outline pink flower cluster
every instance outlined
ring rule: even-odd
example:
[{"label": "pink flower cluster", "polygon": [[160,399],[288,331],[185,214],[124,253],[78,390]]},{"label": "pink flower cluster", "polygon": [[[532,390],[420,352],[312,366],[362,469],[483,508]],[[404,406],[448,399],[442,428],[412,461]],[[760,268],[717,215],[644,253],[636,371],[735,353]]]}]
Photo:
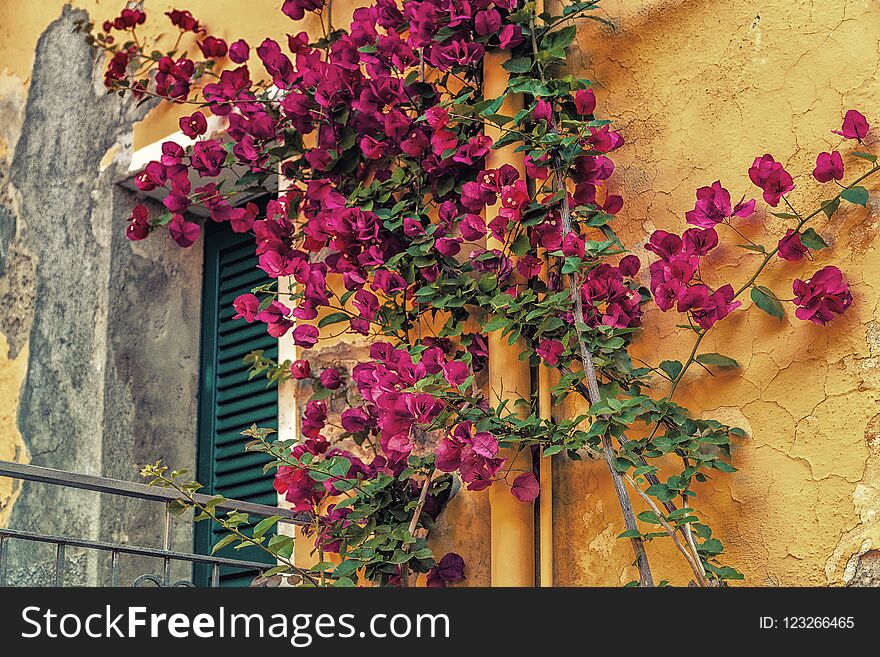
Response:
[{"label": "pink flower cluster", "polygon": [[827,323],[845,311],[852,304],[852,296],[848,285],[845,281],[841,271],[835,266],[826,266],[818,271],[807,281],[797,279],[793,282],[794,302],[797,307],[796,316],[800,319],[822,325]]},{"label": "pink flower cluster", "polygon": [[718,236],[714,228],[689,228],[680,236],[659,230],[654,232],[645,248],[661,257],[649,266],[651,291],[659,308],[665,312],[676,305],[678,311],[687,313],[697,325],[704,329],[710,328],[718,321],[726,317],[741,304],[735,300],[732,286],[727,284],[714,291],[699,279],[700,260],[718,245]]}]

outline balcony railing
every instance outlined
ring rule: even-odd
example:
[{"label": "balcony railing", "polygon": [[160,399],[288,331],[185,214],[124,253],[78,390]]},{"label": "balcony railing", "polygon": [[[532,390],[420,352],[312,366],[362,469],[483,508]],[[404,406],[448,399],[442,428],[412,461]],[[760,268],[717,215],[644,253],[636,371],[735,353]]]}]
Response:
[{"label": "balcony railing", "polygon": [[[66,548],[78,548],[110,553],[110,582],[112,586],[120,586],[120,555],[131,555],[161,559],[164,565],[162,574],[141,574],[130,585],[138,586],[150,583],[160,586],[195,586],[190,579],[172,579],[172,563],[207,564],[210,568],[209,586],[220,585],[220,568],[225,567],[262,572],[272,566],[265,563],[171,550],[171,533],[172,517],[170,503],[181,498],[177,491],[149,486],[144,484],[96,476],[65,472],[61,470],[0,460],[0,476],[9,478],[161,503],[165,504],[162,548],[145,547],[72,537],[51,535],[0,527],[0,587],[17,584],[6,580],[9,567],[9,544],[12,539],[54,545],[55,549],[53,570],[55,586],[65,586]],[[287,509],[229,499],[215,507],[224,510],[235,510],[259,517],[281,516],[280,524],[307,525],[307,520]],[[212,496],[195,494],[196,501],[206,503]]]}]

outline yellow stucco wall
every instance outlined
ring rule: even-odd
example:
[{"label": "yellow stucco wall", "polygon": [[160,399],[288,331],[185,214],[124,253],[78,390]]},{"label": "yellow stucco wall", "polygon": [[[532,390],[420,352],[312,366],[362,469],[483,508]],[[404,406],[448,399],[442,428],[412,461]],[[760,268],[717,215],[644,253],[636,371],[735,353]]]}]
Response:
[{"label": "yellow stucco wall", "polygon": [[[721,0],[692,2],[645,0],[604,0],[604,11],[617,23],[617,33],[586,25],[569,60],[573,69],[599,84],[599,113],[614,120],[629,142],[614,158],[618,168],[612,184],[628,199],[620,219],[630,243],[657,228],[682,231],[684,212],[693,207],[695,189],[720,178],[734,197],[758,195],[745,174],[754,157],[769,151],[798,177],[792,198],[799,209],[811,209],[831,193],[809,178],[817,152],[842,145],[835,134],[845,109],[857,107],[880,126],[880,80],[876,76],[880,54],[880,3],[857,1],[830,2]],[[880,333],[877,322],[880,267],[876,193],[867,210],[850,206],[828,225],[821,221],[814,226],[833,246],[806,263],[775,262],[761,280],[783,297],[791,297],[790,281],[832,263],[840,265],[853,286],[854,303],[848,314],[824,328],[790,318],[782,324],[753,308],[719,324],[704,341],[704,350],[721,352],[740,361],[742,369],[710,378],[699,371],[689,376],[677,399],[697,412],[742,426],[751,434],[734,449],[735,475],[719,475],[699,490],[713,527],[728,547],[727,560],[745,574],[750,585],[841,585],[849,561],[865,550],[880,548],[880,528],[877,523],[880,451]],[[603,465],[568,463],[559,466],[555,500],[556,579],[559,584],[617,584],[634,579],[630,546],[613,538],[620,530],[620,514]],[[691,339],[673,327],[679,318],[654,312],[635,352],[646,361],[686,358]],[[756,259],[728,246],[712,259],[732,263],[710,275],[710,283],[744,282]],[[656,574],[678,584],[684,581],[688,569],[676,552],[651,546]],[[783,233],[784,221],[760,212],[751,235]]]},{"label": "yellow stucco wall", "polygon": [[[604,13],[618,25],[615,33],[586,22],[569,59],[572,68],[597,82],[601,114],[615,120],[629,144],[614,155],[618,171],[612,182],[628,200],[619,220],[632,244],[654,228],[681,229],[695,189],[720,178],[734,195],[756,195],[745,173],[754,156],[770,152],[799,175],[793,198],[804,209],[822,197],[809,176],[815,153],[840,143],[830,132],[848,107],[860,108],[880,128],[880,83],[875,79],[880,53],[880,6],[876,1],[720,0],[603,0]],[[829,262],[840,264],[853,284],[854,304],[848,314],[825,328],[788,320],[782,325],[754,310],[740,312],[714,330],[703,346],[736,358],[744,367],[715,377],[691,376],[678,399],[698,412],[743,426],[751,436],[739,443],[733,457],[740,473],[718,476],[699,491],[712,524],[729,549],[727,559],[755,585],[816,585],[844,583],[860,553],[880,547],[880,532],[874,518],[880,502],[880,330],[876,317],[880,280],[876,233],[878,202],[874,193],[869,210],[849,208],[834,219],[834,228],[816,227],[833,246],[806,264],[775,263],[762,280],[784,297],[793,276],[805,276]],[[623,529],[604,464],[558,462],[554,498],[555,582],[560,585],[619,584],[634,579],[629,544],[614,537]],[[39,33],[60,13],[63,1],[0,0],[0,68],[26,86]],[[198,0],[182,3],[223,37],[256,41],[266,34],[281,39],[296,28],[276,11],[280,0]],[[462,495],[452,504],[439,545],[462,553],[475,568],[470,583],[487,584],[486,493]],[[14,422],[27,350],[10,362],[0,335],[0,459],[21,445]],[[675,316],[652,316],[636,350],[645,360],[685,357],[690,343],[674,329]],[[683,584],[687,569],[670,547],[650,546],[656,578]],[[176,129],[175,113],[161,108],[135,128],[136,148]],[[740,259],[709,280],[741,282],[748,257],[720,248],[718,260]],[[73,3],[100,20],[123,4],[104,0],[79,0]],[[155,17],[176,3],[147,1],[147,10]],[[338,23],[346,22],[352,2],[334,5]],[[756,221],[779,233],[783,221],[762,215]]]},{"label": "yellow stucco wall", "polygon": [[[27,462],[28,454],[16,425],[16,413],[19,397],[19,391],[25,374],[28,352],[24,349],[13,359],[6,358],[7,346],[5,336],[0,334],[0,392],[0,460],[19,462]],[[14,503],[21,489],[20,482],[0,477],[0,527],[5,526]]]}]

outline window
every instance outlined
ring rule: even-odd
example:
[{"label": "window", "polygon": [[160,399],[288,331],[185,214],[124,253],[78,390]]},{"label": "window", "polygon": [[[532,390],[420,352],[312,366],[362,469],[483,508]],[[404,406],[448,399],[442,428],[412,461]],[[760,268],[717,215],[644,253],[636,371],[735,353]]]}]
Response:
[{"label": "window", "polygon": [[[234,233],[228,225],[208,221],[205,228],[204,242],[205,254],[203,297],[198,462],[197,480],[204,485],[203,492],[273,506],[278,502],[271,472],[263,473],[263,466],[270,460],[266,455],[244,452],[244,446],[249,440],[239,433],[253,425],[277,429],[278,407],[276,386],[267,387],[265,378],[257,377],[249,382],[247,368],[242,362],[243,357],[254,350],[263,350],[267,357],[277,358],[277,340],[269,335],[264,324],[233,320],[232,302],[236,297],[269,280],[265,273],[257,267],[253,236]],[[204,521],[196,525],[196,552],[209,555],[212,546],[224,535],[224,530],[214,523]],[[220,586],[248,586],[256,575],[253,571],[221,568]],[[237,551],[229,547],[219,551],[219,556],[271,563],[271,557],[254,546]],[[194,582],[199,585],[208,585],[208,567],[199,565],[195,567]]]}]

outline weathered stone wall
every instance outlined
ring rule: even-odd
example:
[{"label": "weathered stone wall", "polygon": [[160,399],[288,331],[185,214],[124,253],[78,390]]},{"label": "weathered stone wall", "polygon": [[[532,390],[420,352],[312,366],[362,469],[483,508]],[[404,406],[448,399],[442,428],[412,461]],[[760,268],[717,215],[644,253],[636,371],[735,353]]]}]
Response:
[{"label": "weathered stone wall", "polygon": [[[71,471],[137,480],[136,464],[165,457],[177,467],[192,467],[195,456],[195,428],[199,341],[201,260],[197,253],[183,253],[166,238],[135,245],[124,238],[124,225],[134,202],[131,194],[117,185],[127,175],[133,122],[139,117],[128,103],[105,93],[100,85],[100,62],[73,25],[87,14],[67,8],[39,38],[28,89],[6,78],[0,111],[7,151],[0,208],[0,292],[5,302],[0,327],[8,345],[1,358],[0,383],[5,394],[0,422],[2,457]],[[160,508],[41,484],[25,484],[8,523],[15,529],[158,546],[162,529]],[[51,551],[14,540],[9,580],[21,583],[46,583]],[[103,562],[93,553],[70,554],[72,584],[108,581]],[[189,548],[190,529],[180,524],[177,538],[181,548]],[[16,427],[8,420],[17,412]]]}]

